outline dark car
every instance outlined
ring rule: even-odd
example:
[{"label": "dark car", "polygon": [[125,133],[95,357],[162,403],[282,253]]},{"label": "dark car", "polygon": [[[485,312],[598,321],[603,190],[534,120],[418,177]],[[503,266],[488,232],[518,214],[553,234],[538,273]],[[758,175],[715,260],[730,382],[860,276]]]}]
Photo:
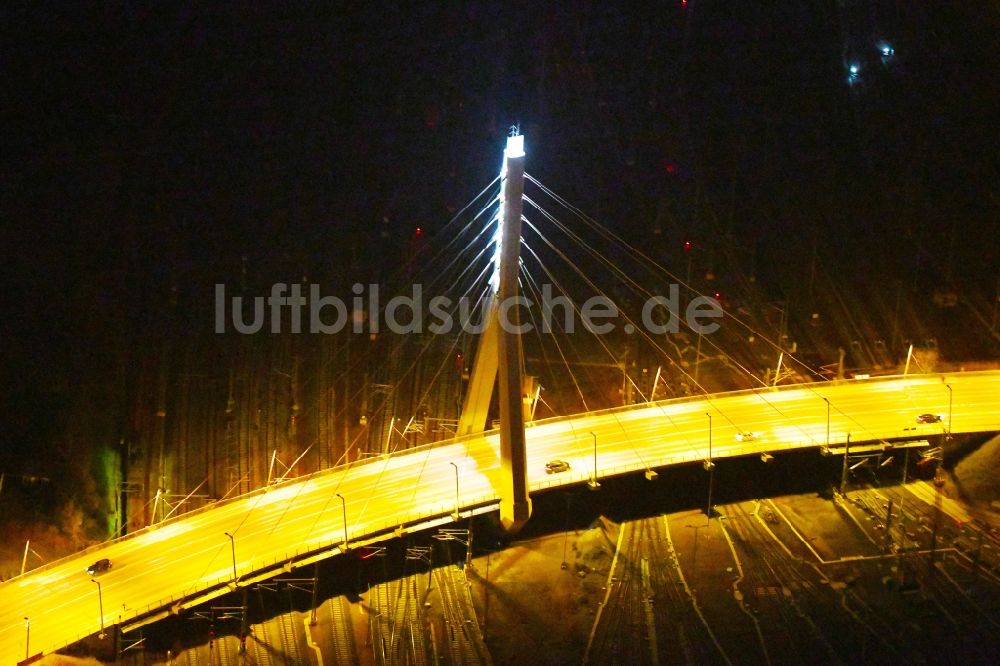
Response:
[{"label": "dark car", "polygon": [[547,474],[550,474],[564,472],[569,470],[570,466],[568,462],[561,460],[553,460],[545,464]]},{"label": "dark car", "polygon": [[112,562],[107,558],[103,558],[88,566],[86,570],[89,575],[96,575],[104,572],[108,570],[112,567]]},{"label": "dark car", "polygon": [[925,424],[940,423],[942,419],[941,415],[938,415],[929,413],[925,413],[917,416],[916,421],[921,424]]}]

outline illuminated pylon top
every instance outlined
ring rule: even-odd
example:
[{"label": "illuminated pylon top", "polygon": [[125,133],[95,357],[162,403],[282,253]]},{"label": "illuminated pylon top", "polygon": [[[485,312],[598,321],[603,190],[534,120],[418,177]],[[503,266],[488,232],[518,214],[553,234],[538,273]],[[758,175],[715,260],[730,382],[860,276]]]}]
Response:
[{"label": "illuminated pylon top", "polygon": [[498,210],[494,218],[495,228],[493,239],[494,252],[492,260],[493,268],[490,284],[494,296],[499,292],[500,269],[503,223],[505,204],[505,183],[507,176],[507,168],[508,160],[514,158],[520,158],[525,156],[523,135],[508,136],[506,147],[504,151],[504,158],[500,173],[501,185]]}]

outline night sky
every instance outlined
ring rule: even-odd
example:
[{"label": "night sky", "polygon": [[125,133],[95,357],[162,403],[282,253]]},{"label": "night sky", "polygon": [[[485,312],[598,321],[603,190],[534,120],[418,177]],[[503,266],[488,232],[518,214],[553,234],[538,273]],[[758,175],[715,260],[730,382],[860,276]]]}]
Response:
[{"label": "night sky", "polygon": [[517,123],[528,139],[527,171],[638,245],[661,226],[666,244],[690,237],[709,247],[720,238],[756,249],[754,271],[778,299],[815,252],[846,290],[904,283],[917,302],[939,288],[955,289],[989,321],[997,283],[1000,90],[997,83],[999,12],[996,3],[782,0],[764,3],[675,0],[618,8],[615,3],[193,3],[75,2],[4,2],[2,52],[2,303],[2,466],[16,469],[56,427],[64,407],[90,385],[98,409],[110,360],[140,331],[155,326],[157,309],[179,300],[191,314],[185,332],[208,332],[213,283],[238,283],[245,269],[260,284],[300,278],[375,281],[418,226],[433,233],[495,176],[508,127]]}]

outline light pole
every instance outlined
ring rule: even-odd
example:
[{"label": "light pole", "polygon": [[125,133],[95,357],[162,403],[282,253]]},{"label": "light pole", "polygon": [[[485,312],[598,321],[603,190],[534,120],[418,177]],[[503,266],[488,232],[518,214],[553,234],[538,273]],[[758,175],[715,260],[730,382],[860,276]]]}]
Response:
[{"label": "light pole", "polygon": [[486,576],[486,582],[484,587],[485,603],[483,625],[482,629],[484,642],[486,640],[488,628],[489,608],[489,592],[490,584],[489,580],[490,572],[490,564],[492,551],[487,551]]},{"label": "light pole", "polygon": [[23,617],[25,621],[26,635],[26,646],[25,659],[27,660],[30,655],[30,620],[28,616]]},{"label": "light pole", "polygon": [[593,439],[594,453],[594,463],[593,478],[588,484],[588,489],[595,490],[601,487],[597,479],[598,472],[597,459],[597,435],[593,432],[588,432]]},{"label": "light pole", "polygon": [[688,290],[690,294],[694,291],[691,286],[691,277],[692,259],[692,255],[691,250],[693,246],[686,242],[684,246],[687,254],[687,259],[686,282],[685,286]]},{"label": "light pole", "polygon": [[347,524],[346,505],[346,501],[344,497],[339,493],[335,495],[340,499],[342,506],[342,512],[343,526],[344,538],[343,536],[344,543],[343,550],[346,551],[348,550],[348,535]]},{"label": "light pole", "polygon": [[564,525],[564,542],[563,555],[561,565],[561,569],[565,570],[568,568],[568,564],[566,560],[566,556],[568,544],[568,533],[570,509],[572,495],[567,493],[565,497],[566,501],[566,509]]},{"label": "light pole", "polygon": [[100,628],[99,639],[105,639],[104,626],[103,601],[102,596],[101,583],[94,579],[90,580],[97,585],[99,601],[100,623]]},{"label": "light pole", "polygon": [[[952,428],[952,414],[953,394],[953,390],[949,383],[945,385],[949,392],[948,415],[948,430],[947,435],[946,442],[951,440]],[[942,456],[943,458],[943,451]]]},{"label": "light pole", "polygon": [[715,465],[712,459],[712,418],[710,414],[706,413],[708,420],[708,459],[704,461],[703,465],[705,470],[709,472],[708,495],[706,510],[706,514],[709,520],[712,518],[712,497],[714,478],[714,469]]},{"label": "light pole", "polygon": [[233,535],[227,532],[224,532],[225,536],[226,536],[230,539],[231,543],[232,564],[233,570],[233,585],[234,589],[238,586],[237,583],[236,560],[235,553],[235,540]]},{"label": "light pole", "polygon": [[454,468],[455,476],[455,508],[453,514],[453,520],[457,522],[460,516],[460,505],[459,482],[459,470],[457,464],[453,462],[448,463]]},{"label": "light pole", "polygon": [[711,462],[712,458],[712,417],[710,413],[705,414],[708,418],[708,461]]},{"label": "light pole", "polygon": [[828,398],[823,398],[826,404],[826,434],[825,445],[827,449],[829,449],[830,441],[830,403]]},{"label": "light pole", "polygon": [[844,496],[846,486],[848,471],[848,463],[851,434],[847,433],[843,460],[841,481],[840,486],[840,492],[841,496]]}]

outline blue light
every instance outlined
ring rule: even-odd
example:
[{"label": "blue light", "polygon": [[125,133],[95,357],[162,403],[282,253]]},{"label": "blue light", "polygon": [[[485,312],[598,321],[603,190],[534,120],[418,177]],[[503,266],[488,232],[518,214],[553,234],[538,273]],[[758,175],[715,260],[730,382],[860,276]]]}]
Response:
[{"label": "blue light", "polygon": [[856,63],[851,63],[848,67],[848,73],[847,84],[852,86],[859,82],[860,66]]},{"label": "blue light", "polygon": [[882,43],[879,47],[880,52],[883,58],[888,58],[894,56],[894,49],[890,44],[886,43]]}]

